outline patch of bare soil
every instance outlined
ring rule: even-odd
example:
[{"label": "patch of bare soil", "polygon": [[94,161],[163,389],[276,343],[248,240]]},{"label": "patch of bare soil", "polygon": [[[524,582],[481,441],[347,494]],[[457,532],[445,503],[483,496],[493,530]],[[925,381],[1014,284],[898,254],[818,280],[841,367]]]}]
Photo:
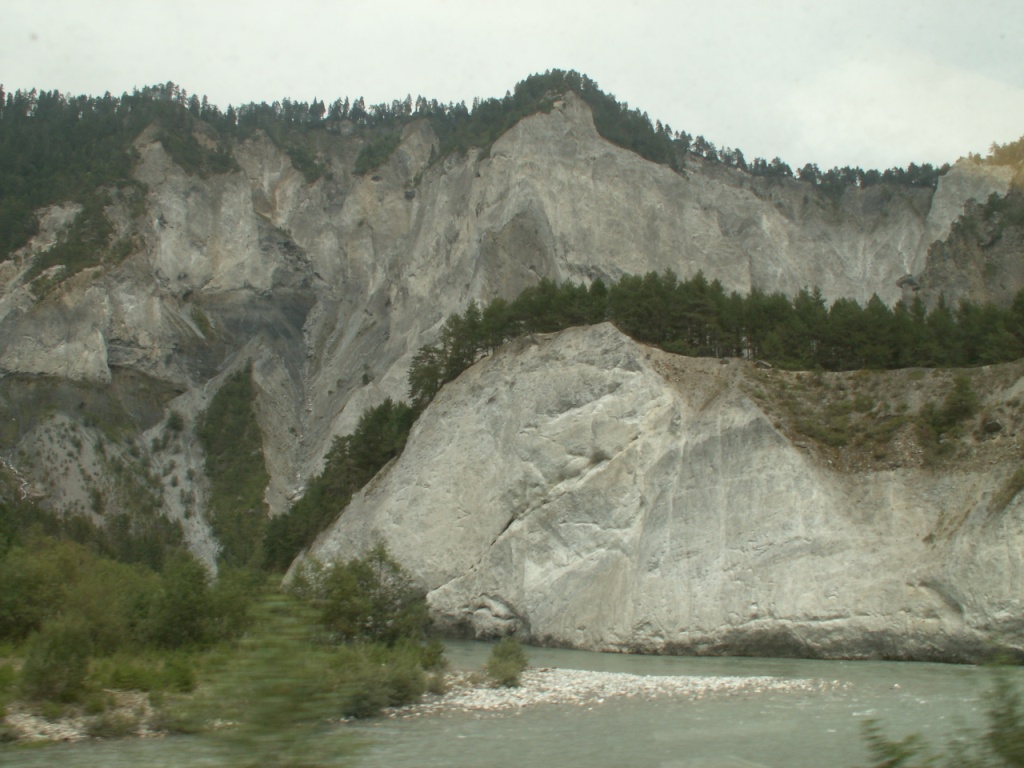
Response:
[{"label": "patch of bare soil", "polygon": [[[836,472],[855,473],[911,468],[980,470],[1000,464],[1024,465],[1024,360],[1013,363],[969,369],[906,369],[890,371],[820,372],[797,372],[758,367],[754,362],[740,359],[717,360],[688,358],[652,349],[648,357],[653,367],[699,409],[726,390],[736,388],[753,400],[793,444]],[[941,422],[958,377],[966,378],[974,404],[972,412],[950,424]]]},{"label": "patch of bare soil", "polygon": [[[959,470],[982,470],[997,464],[1021,462],[1024,457],[1024,361],[972,369],[914,369],[828,373],[749,369],[742,386],[791,441],[837,471],[854,473],[923,467],[939,470],[955,465]],[[958,378],[965,379],[973,408],[954,419],[951,402]]]}]

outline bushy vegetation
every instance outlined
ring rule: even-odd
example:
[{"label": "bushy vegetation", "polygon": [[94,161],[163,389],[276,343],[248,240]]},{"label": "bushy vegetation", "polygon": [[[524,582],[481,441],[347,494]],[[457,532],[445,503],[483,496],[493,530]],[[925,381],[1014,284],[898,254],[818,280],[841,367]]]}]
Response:
[{"label": "bushy vegetation", "polygon": [[[61,515],[24,500],[0,501],[0,557],[4,556],[12,547],[25,546],[43,537],[75,542],[104,557],[124,563],[139,564],[157,571],[162,570],[167,553],[183,547],[183,535],[180,525],[159,514],[156,510],[148,507],[135,514],[128,512],[107,513],[99,526],[85,515]],[[5,478],[0,477],[0,493],[9,499],[17,494],[17,489],[6,485]]]},{"label": "bushy vegetation", "polygon": [[384,164],[398,147],[401,139],[401,133],[396,130],[384,132],[374,137],[363,146],[355,161],[354,172],[359,175],[364,175]]},{"label": "bushy vegetation", "polygon": [[1024,765],[1024,707],[1019,689],[1012,684],[1005,675],[997,671],[994,675],[993,687],[988,697],[989,705],[986,712],[987,726],[983,731],[965,731],[953,737],[942,752],[927,745],[920,735],[914,734],[899,740],[887,739],[879,722],[870,721],[865,725],[864,734],[871,758],[870,768],[1018,768]]},{"label": "bushy vegetation", "polygon": [[[230,653],[218,659],[216,652],[202,668],[204,686],[197,695],[171,709],[166,717],[168,725],[181,732],[203,731],[224,745],[226,760],[241,759],[248,765],[315,765],[338,751],[339,741],[335,734],[326,742],[318,738],[325,722],[341,717],[372,717],[388,706],[399,706],[417,701],[426,690],[436,690],[445,665],[439,642],[427,640],[423,625],[410,626],[408,634],[389,632],[391,643],[362,633],[345,638],[324,623],[330,602],[338,598],[354,603],[372,603],[380,591],[405,596],[405,577],[384,548],[377,548],[363,557],[328,568],[312,568],[295,581],[287,593],[268,591],[253,609],[253,626]],[[365,580],[351,592],[338,593],[333,578],[349,572],[364,573],[367,563],[377,568],[385,562],[381,580]],[[379,615],[374,620],[353,622],[360,626],[376,625]],[[215,723],[227,720],[235,726],[217,729]]]},{"label": "bushy vegetation", "polygon": [[230,661],[229,683],[251,690],[230,692],[228,698],[247,711],[242,717],[247,729],[259,726],[263,717],[282,718],[282,698],[291,701],[283,718],[312,723],[334,716],[372,717],[386,707],[397,707],[418,700],[444,668],[440,642],[430,639],[424,593],[413,588],[408,575],[381,545],[364,555],[329,566],[308,565],[297,577],[286,594],[268,594],[256,612],[255,629],[242,644],[242,653]]},{"label": "bushy vegetation", "polygon": [[[194,686],[195,676],[187,654],[236,638],[247,626],[247,611],[254,584],[252,577],[236,572],[226,572],[214,583],[207,569],[181,550],[167,558],[163,571],[110,559],[77,542],[33,532],[9,546],[0,559],[0,642],[23,648],[24,662],[16,683],[20,697],[33,701],[80,703],[108,687],[129,687],[147,690],[181,690]],[[149,659],[144,665],[130,661],[139,656]]]},{"label": "bushy vegetation", "polygon": [[392,647],[402,639],[423,640],[429,625],[424,593],[414,587],[410,577],[390,555],[381,543],[361,557],[304,574],[304,584],[300,593],[306,594],[320,610],[320,621],[333,640],[338,642],[382,644]]},{"label": "bushy vegetation", "polygon": [[33,636],[27,647],[27,653],[20,677],[21,694],[29,699],[62,702],[73,702],[78,700],[85,691],[91,645],[88,629],[83,622],[61,617],[47,623],[40,632]]},{"label": "bushy vegetation", "polygon": [[525,651],[520,643],[514,637],[506,636],[499,641],[493,648],[486,664],[486,671],[488,676],[495,685],[503,687],[519,687],[522,672],[526,669],[528,661]]},{"label": "bushy vegetation", "polygon": [[[237,725],[223,738],[228,746],[255,745],[272,764],[285,741],[287,753],[306,751],[301,741],[331,716],[370,717],[385,707],[415,702],[427,690],[441,690],[445,662],[439,641],[430,639],[425,597],[382,545],[351,561],[305,571],[287,596],[267,587],[261,574],[222,567],[217,578],[181,550],[167,557],[162,571],[108,559],[75,542],[20,529],[0,559],[0,640],[14,657],[24,659],[17,673],[9,664],[0,668],[0,705],[13,696],[48,716],[60,715],[68,706],[93,718],[89,733],[105,737],[129,735],[137,730],[137,718],[112,707],[111,689],[148,692],[162,709],[157,726],[175,731],[220,730],[210,724],[229,716]],[[206,694],[182,699],[203,682]]]}]

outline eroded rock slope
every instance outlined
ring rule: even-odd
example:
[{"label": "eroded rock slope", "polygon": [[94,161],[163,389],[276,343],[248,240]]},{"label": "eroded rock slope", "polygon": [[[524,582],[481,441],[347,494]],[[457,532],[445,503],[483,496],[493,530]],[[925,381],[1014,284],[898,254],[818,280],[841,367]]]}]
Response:
[{"label": "eroded rock slope", "polygon": [[[114,190],[106,214],[127,250],[124,260],[64,278],[57,267],[33,279],[33,265],[79,214],[76,205],[58,206],[43,213],[40,237],[0,267],[0,452],[32,481],[34,494],[60,509],[87,511],[98,495],[110,504],[121,503],[104,456],[131,451],[164,514],[188,523],[192,547],[211,560],[217,548],[205,524],[204,462],[193,429],[224,379],[251,361],[269,479],[265,495],[270,513],[283,514],[304,489],[335,436],[352,431],[362,411],[388,397],[405,398],[408,364],[421,345],[432,342],[443,320],[473,299],[510,298],[539,279],[587,280],[670,269],[685,278],[700,270],[730,290],[796,291],[818,285],[826,297],[898,299],[898,277],[919,270],[931,241],[944,235],[967,199],[1004,191],[1010,180],[1000,170],[960,163],[940,180],[938,190],[879,186],[832,197],[792,180],[768,181],[693,157],[678,175],[600,138],[586,104],[570,92],[550,112],[522,119],[484,154],[476,150],[430,162],[437,140],[426,122],[410,124],[388,164],[367,177],[352,172],[362,141],[351,130],[322,135],[316,153],[324,174],[309,184],[280,148],[260,132],[232,150],[239,170],[205,177],[188,173],[173,162],[153,130],[138,136],[135,175],[146,191],[135,201]],[[67,457],[84,471],[57,472],[38,449],[68,426],[53,410],[65,412],[83,441],[107,446],[96,461]],[[97,390],[116,391],[132,418],[107,418],[88,411]],[[52,404],[31,400],[39,378],[76,390]],[[164,440],[171,411],[182,418],[185,430],[173,441]]]},{"label": "eroded rock slope", "polygon": [[[608,324],[520,340],[477,364],[441,392],[417,423],[403,455],[383,471],[312,548],[311,557],[328,562],[353,556],[382,540],[428,591],[430,605],[439,623],[484,637],[514,632],[535,642],[602,650],[965,660],[978,658],[993,646],[1024,649],[1021,623],[1024,531],[1021,495],[997,510],[991,505],[1019,465],[1020,442],[1011,423],[971,461],[948,460],[939,470],[897,460],[894,469],[839,471],[814,446],[789,439],[780,417],[755,402],[770,385],[749,362],[679,358],[635,344]],[[986,395],[986,406],[997,408],[1024,395],[1022,372],[1015,369]]]}]

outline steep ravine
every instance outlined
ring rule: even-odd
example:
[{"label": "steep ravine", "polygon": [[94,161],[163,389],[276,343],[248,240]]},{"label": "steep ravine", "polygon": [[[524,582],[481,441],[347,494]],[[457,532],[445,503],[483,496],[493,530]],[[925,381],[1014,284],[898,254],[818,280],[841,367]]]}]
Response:
[{"label": "steep ravine", "polygon": [[[969,372],[985,411],[943,438],[947,447],[928,456],[912,419],[924,402],[943,401],[952,375],[941,372],[850,374],[792,374],[759,370],[748,362],[680,358],[638,345],[607,324],[514,342],[473,366],[443,391],[418,421],[403,455],[385,469],[316,543],[309,556],[328,561],[351,556],[382,539],[428,591],[430,605],[441,626],[483,637],[513,632],[539,643],[599,650],[961,660],[981,659],[995,647],[1024,652],[1020,621],[1024,496],[1005,494],[1024,455],[1019,404],[1024,392],[1021,363]],[[847,446],[828,446],[793,429],[801,398],[823,408],[839,399],[859,403]],[[906,414],[899,429],[866,433],[890,415]]]}]

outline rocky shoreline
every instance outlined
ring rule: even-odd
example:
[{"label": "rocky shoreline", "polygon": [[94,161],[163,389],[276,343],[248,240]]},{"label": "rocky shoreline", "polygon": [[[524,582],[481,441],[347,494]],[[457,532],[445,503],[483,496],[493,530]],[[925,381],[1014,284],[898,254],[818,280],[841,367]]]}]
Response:
[{"label": "rocky shoreline", "polygon": [[[479,717],[513,714],[538,705],[594,707],[619,698],[650,700],[668,698],[696,701],[712,697],[753,696],[771,693],[796,693],[819,692],[845,688],[848,684],[833,680],[811,679],[793,679],[765,676],[662,676],[552,668],[529,668],[522,674],[520,687],[495,687],[482,672],[455,671],[446,676],[446,693],[428,694],[417,704],[386,710],[384,716],[391,719],[401,719],[470,714]],[[109,692],[117,697],[117,708],[105,718],[125,721],[119,733],[97,734],[96,717],[78,716],[52,720],[18,709],[8,714],[3,724],[18,742],[77,742],[99,737],[157,737],[163,734],[151,725],[154,713],[145,694],[134,692]]]},{"label": "rocky shoreline", "polygon": [[23,743],[67,742],[71,743],[103,738],[150,738],[165,735],[154,722],[156,714],[146,693],[135,691],[106,691],[111,698],[111,708],[101,715],[89,715],[81,712],[57,718],[50,718],[18,706],[13,706],[4,719],[0,717],[0,741],[7,740]]},{"label": "rocky shoreline", "polygon": [[448,692],[438,695],[428,695],[418,704],[388,710],[386,716],[393,719],[472,713],[479,715],[502,714],[534,706],[547,704],[589,707],[602,704],[616,698],[635,698],[649,700],[660,698],[683,698],[695,701],[708,697],[735,696],[749,696],[771,693],[818,692],[843,688],[848,684],[839,681],[814,679],[792,679],[764,676],[749,677],[731,676],[657,676],[610,672],[547,668],[530,668],[523,672],[520,686],[515,688],[495,687],[480,673],[457,672],[448,676]]}]

